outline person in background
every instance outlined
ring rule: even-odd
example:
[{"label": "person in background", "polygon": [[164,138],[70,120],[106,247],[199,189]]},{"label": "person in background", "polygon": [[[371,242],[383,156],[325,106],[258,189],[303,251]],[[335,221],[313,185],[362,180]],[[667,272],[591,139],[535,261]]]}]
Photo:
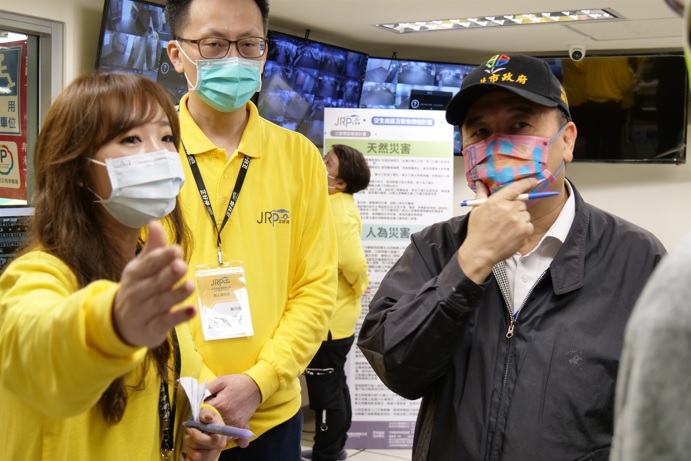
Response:
[{"label": "person in background", "polygon": [[370,179],[370,171],[365,158],[361,152],[349,146],[337,144],[332,146],[324,159],[327,175],[331,206],[337,231],[338,253],[338,288],[334,312],[329,323],[329,329],[320,347],[305,372],[310,408],[315,411],[315,432],[313,449],[302,451],[302,458],[317,461],[344,460],[348,457],[344,448],[352,418],[351,401],[344,368],[347,356],[353,344],[355,327],[361,312],[361,298],[369,283],[367,262],[361,243],[362,227],[360,213],[352,195],[368,187]]},{"label": "person in background", "polygon": [[[688,300],[691,295],[691,234],[686,234],[666,258],[658,266],[643,290],[634,308],[626,329],[616,392],[614,430],[611,461],[633,461],[654,460],[677,461],[687,460],[691,451],[691,397],[689,393],[691,386],[691,311]],[[691,27],[689,1],[684,8],[684,0],[673,0],[666,2],[681,15],[684,11],[684,25],[683,29],[684,47],[689,69]]]},{"label": "person in background", "polygon": [[[522,55],[497,54],[468,74],[446,110],[446,121],[461,128],[466,176],[478,199],[487,199],[468,214],[439,223],[413,235],[409,247],[385,276],[370,305],[358,338],[358,346],[383,382],[393,391],[408,399],[422,398],[413,443],[413,460],[443,461],[460,460],[608,460],[612,434],[615,383],[626,321],[644,283],[666,251],[651,233],[585,202],[573,184],[565,178],[565,164],[571,162],[577,130],[571,118],[565,92],[545,61]],[[525,202],[517,199],[521,193],[558,192],[555,196]]]},{"label": "person in background", "polygon": [[260,117],[250,98],[259,90],[267,52],[268,2],[264,0],[168,0],[165,10],[173,39],[166,47],[175,71],[184,73],[190,88],[179,104],[182,140],[180,151],[187,180],[179,195],[189,221],[194,224],[195,247],[189,267],[189,276],[200,288],[203,276],[211,271],[240,286],[221,301],[197,289],[201,317],[190,324],[195,343],[206,364],[219,377],[208,385],[213,395],[207,402],[219,410],[227,424],[250,429],[257,437],[244,449],[236,449],[232,443],[221,455],[222,460],[299,461],[301,457],[302,416],[299,378],[317,351],[327,331],[337,292],[337,243],[320,151],[303,135],[279,127]]},{"label": "person in background", "polygon": [[[182,421],[190,417],[187,398],[176,382],[177,377],[214,378],[204,368],[185,322],[196,314],[193,306],[176,307],[194,288],[185,280],[187,233],[175,200],[183,178],[177,150],[179,131],[175,109],[164,89],[142,76],[94,73],[79,77],[60,93],[48,112],[36,144],[34,156],[35,184],[31,204],[35,207],[27,242],[17,257],[3,269],[0,282],[0,460],[150,460],[170,459],[215,460],[226,442],[225,437],[183,428]],[[154,221],[149,222],[147,242],[140,240],[140,231],[150,220],[161,219],[174,233],[176,245],[166,246],[164,228]],[[201,421],[223,424],[221,417],[208,408],[201,409]]]},{"label": "person in background", "polygon": [[159,35],[153,27],[151,21],[145,36],[146,43],[145,47],[146,55],[146,66],[145,70],[152,71],[156,71],[158,68],[160,56],[160,52]]},{"label": "person in background", "polygon": [[581,119],[588,124],[588,128],[585,146],[587,158],[604,159],[618,158],[622,157],[622,145],[623,127],[626,120],[626,114],[632,103],[633,97],[632,93],[638,81],[627,57],[591,57],[578,62],[577,66],[581,69],[585,78],[586,92],[588,100],[580,106]]},{"label": "person in background", "polygon": [[586,156],[587,154],[579,144],[589,138],[590,123],[590,119],[587,115],[587,107],[588,98],[586,86],[586,80],[582,65],[583,61],[574,61],[572,58],[568,57],[560,60],[562,71],[562,84],[568,97],[569,109],[571,120],[578,126],[578,142],[574,149],[574,155]]}]

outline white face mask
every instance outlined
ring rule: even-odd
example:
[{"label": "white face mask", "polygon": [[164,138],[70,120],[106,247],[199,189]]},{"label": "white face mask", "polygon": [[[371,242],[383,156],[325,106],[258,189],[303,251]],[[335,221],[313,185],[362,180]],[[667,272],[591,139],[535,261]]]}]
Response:
[{"label": "white face mask", "polygon": [[[327,170],[326,174],[327,178],[334,180],[336,180],[339,178],[330,175]],[[336,186],[327,185],[328,189],[336,189]]]},{"label": "white face mask", "polygon": [[176,198],[184,182],[184,174],[178,153],[164,150],[158,152],[138,154],[125,157],[106,159],[105,163],[90,158],[93,163],[106,166],[112,189],[110,198],[104,199],[93,192],[100,199],[95,202],[101,203],[108,212],[120,223],[131,228],[140,228],[147,224],[149,220],[155,220],[163,218],[173,210],[176,204]]}]

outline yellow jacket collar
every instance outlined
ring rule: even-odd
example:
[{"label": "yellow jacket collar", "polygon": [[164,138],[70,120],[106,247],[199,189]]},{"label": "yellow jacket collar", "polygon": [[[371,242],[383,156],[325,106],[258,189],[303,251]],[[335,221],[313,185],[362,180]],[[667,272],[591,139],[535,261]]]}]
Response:
[{"label": "yellow jacket collar", "polygon": [[[181,128],[181,137],[184,141],[184,145],[188,154],[193,155],[206,153],[214,150],[218,148],[204,133],[194,120],[190,114],[187,107],[188,93],[181,98],[179,105],[179,117]],[[252,158],[257,158],[261,157],[261,149],[259,141],[262,128],[258,111],[255,105],[250,101],[246,106],[249,113],[248,121],[244,131],[238,148],[238,152]]]}]

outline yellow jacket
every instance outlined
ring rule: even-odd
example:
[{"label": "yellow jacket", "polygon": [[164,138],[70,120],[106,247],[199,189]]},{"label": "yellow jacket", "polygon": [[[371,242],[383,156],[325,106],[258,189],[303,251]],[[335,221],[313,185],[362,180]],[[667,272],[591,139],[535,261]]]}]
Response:
[{"label": "yellow jacket", "polygon": [[[369,284],[368,273],[368,266],[361,243],[362,226],[360,214],[352,194],[337,192],[329,196],[337,233],[338,251],[338,288],[334,312],[331,318],[329,329],[333,340],[340,339],[352,336],[361,312],[361,297]],[[323,340],[327,339],[326,335]]]},{"label": "yellow jacket", "polygon": [[[217,234],[191,172],[185,150],[193,157],[200,170],[219,229],[225,214],[245,155],[251,159],[245,180],[230,218],[221,233],[224,261],[242,261],[244,269],[254,335],[249,337],[205,341],[198,316],[189,323],[195,343],[206,364],[216,376],[246,373],[258,384],[263,400],[250,422],[250,429],[258,436],[295,415],[301,405],[299,377],[315,354],[327,329],[335,300],[337,279],[336,236],[328,196],[325,169],[319,150],[302,135],[282,128],[259,117],[255,104],[247,103],[249,118],[238,148],[228,160],[225,151],[215,146],[200,129],[187,111],[185,95],[179,105],[182,142],[180,152],[187,179],[179,195],[186,221],[190,225],[194,238],[194,249],[189,266],[189,279],[194,280],[195,265],[217,263]],[[187,301],[198,305],[196,293]]]},{"label": "yellow jacket", "polygon": [[586,83],[586,88],[588,99],[600,103],[611,101],[621,102],[627,98],[635,86],[637,82],[636,76],[628,63],[628,58],[624,57],[617,57],[603,58],[598,57],[585,60],[579,63],[584,72]]},{"label": "yellow jacket", "polygon": [[[159,410],[160,380],[153,365],[147,367],[143,390],[132,390],[123,418],[117,425],[107,426],[97,403],[101,395],[115,378],[127,374],[127,384],[136,384],[141,376],[146,349],[130,347],[121,341],[114,330],[111,319],[112,303],[119,284],[108,281],[96,281],[79,290],[75,276],[61,260],[37,249],[19,257],[10,263],[0,278],[0,459],[16,461],[143,460],[160,461]],[[181,353],[182,375],[211,380],[214,376],[203,368],[199,355],[195,351],[188,328],[184,325],[176,329]],[[177,460],[182,442],[181,419],[189,419],[189,405],[182,389],[178,388],[175,441]],[[173,395],[173,388],[169,385],[169,395]]]}]

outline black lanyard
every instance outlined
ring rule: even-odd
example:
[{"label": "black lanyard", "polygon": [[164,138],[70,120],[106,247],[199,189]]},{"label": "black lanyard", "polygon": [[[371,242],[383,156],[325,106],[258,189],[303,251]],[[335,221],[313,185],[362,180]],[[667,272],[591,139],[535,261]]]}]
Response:
[{"label": "black lanyard", "polygon": [[171,408],[171,403],[168,391],[168,381],[162,375],[159,402],[159,413],[161,432],[161,456],[163,460],[171,460],[174,452],[174,434],[172,434],[175,424],[175,419],[178,382],[181,372],[181,360],[179,344],[175,328],[171,329],[171,338],[175,362],[174,387],[173,403]]},{"label": "black lanyard", "polygon": [[201,197],[204,204],[215,228],[217,233],[217,238],[218,260],[219,265],[223,265],[221,246],[221,232],[225,226],[233,210],[236,203],[250,163],[250,158],[245,156],[229,203],[223,221],[219,230],[208,194],[195,158],[189,154],[183,142],[182,144],[183,148],[187,157],[190,167]]}]

